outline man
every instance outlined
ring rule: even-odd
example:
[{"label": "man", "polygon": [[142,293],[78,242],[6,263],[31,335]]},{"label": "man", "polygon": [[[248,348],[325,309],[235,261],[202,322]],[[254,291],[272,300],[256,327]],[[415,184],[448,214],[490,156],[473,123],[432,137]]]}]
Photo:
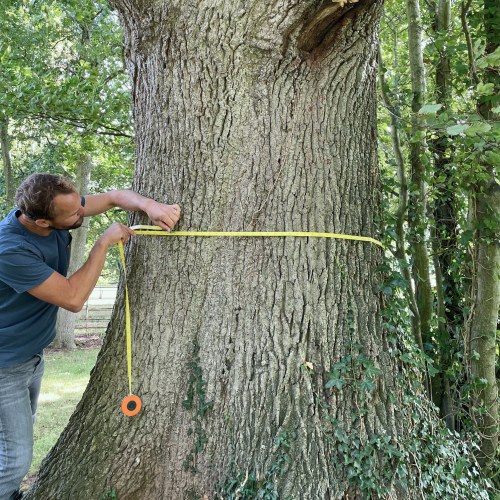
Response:
[{"label": "man", "polygon": [[19,487],[32,462],[33,429],[43,369],[43,350],[54,339],[57,310],[62,307],[73,312],[80,311],[95,286],[104,265],[108,248],[121,240],[124,244],[134,232],[125,225],[113,223],[96,242],[83,266],[70,277],[66,278],[69,260],[71,237],[69,230],[80,227],[85,217],[99,214],[116,207],[131,211],[144,211],[154,224],[170,231],[180,218],[180,206],[162,204],[131,191],[113,191],[99,195],[80,196],[72,185],[62,177],[50,174],[34,174],[23,181],[16,194],[16,206],[0,224],[0,500],[12,500],[21,498]]}]

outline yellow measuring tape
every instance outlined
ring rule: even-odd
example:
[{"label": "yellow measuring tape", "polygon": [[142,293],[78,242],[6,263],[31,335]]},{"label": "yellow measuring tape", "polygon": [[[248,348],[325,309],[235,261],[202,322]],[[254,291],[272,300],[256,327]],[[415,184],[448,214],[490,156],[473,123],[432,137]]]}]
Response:
[{"label": "yellow measuring tape", "polygon": [[132,394],[132,341],[131,330],[130,311],[127,282],[126,269],[126,264],[123,245],[122,241],[119,241],[118,245],[123,272],[125,287],[125,309],[126,337],[127,367],[129,391],[129,395],[122,400],[121,409],[126,416],[133,416],[139,413],[142,406],[142,400],[137,396]]},{"label": "yellow measuring tape", "polygon": [[[145,225],[138,225],[130,227],[138,235],[188,237],[304,237],[337,239],[352,240],[373,243],[383,248],[385,248],[380,241],[370,237],[331,233],[315,232],[290,232],[286,231],[278,232],[260,232],[238,231],[231,232],[223,231],[175,231],[169,232],[157,226]],[[133,416],[140,412],[142,403],[139,397],[132,394],[132,344],[130,314],[128,291],[126,280],[126,264],[123,244],[120,240],[118,244],[125,283],[125,309],[127,364],[129,395],[123,399],[121,407],[124,414],[128,416]]]},{"label": "yellow measuring tape", "polygon": [[205,237],[302,237],[325,238],[363,241],[373,243],[382,247],[383,245],[379,240],[369,237],[341,234],[320,232],[291,232],[287,231],[277,232],[262,232],[240,231],[229,232],[225,231],[175,231],[169,232],[164,230],[157,226],[145,225],[138,225],[130,227],[139,235],[168,236],[182,236]]}]

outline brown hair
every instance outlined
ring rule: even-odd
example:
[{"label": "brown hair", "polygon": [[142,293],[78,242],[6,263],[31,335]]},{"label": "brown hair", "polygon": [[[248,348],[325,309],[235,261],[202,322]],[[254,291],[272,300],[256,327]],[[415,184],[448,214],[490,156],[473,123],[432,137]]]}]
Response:
[{"label": "brown hair", "polygon": [[75,187],[66,179],[58,175],[43,173],[36,173],[31,175],[23,181],[17,190],[15,198],[16,205],[21,211],[25,215],[33,220],[42,219],[53,219],[56,215],[54,208],[54,198],[59,194],[70,194],[76,191]]}]

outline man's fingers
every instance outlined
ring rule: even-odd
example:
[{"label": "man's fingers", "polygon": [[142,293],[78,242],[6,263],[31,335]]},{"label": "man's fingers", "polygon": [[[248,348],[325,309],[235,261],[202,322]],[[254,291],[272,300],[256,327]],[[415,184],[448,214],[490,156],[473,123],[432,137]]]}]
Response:
[{"label": "man's fingers", "polygon": [[173,216],[174,222],[173,220],[174,225],[179,219],[181,214],[181,209],[179,205],[175,204],[173,205],[171,205],[171,212]]},{"label": "man's fingers", "polygon": [[163,229],[170,232],[171,231],[171,227],[173,227],[173,223],[172,226],[168,225],[167,223],[162,220],[158,220],[154,222]]},{"label": "man's fingers", "polygon": [[122,230],[122,237],[121,239],[123,243],[126,243],[130,238],[130,237],[135,235],[136,234],[134,230],[125,225],[123,225],[121,226]]}]

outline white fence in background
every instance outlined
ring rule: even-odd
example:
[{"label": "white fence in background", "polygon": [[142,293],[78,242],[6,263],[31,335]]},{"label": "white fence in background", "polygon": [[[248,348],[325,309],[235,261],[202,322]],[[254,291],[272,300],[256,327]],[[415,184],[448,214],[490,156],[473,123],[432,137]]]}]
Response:
[{"label": "white fence in background", "polygon": [[110,319],[113,306],[116,297],[117,289],[117,285],[110,285],[106,286],[96,286],[84,306],[81,312],[77,314],[76,331],[76,335],[87,335],[104,334]]}]

